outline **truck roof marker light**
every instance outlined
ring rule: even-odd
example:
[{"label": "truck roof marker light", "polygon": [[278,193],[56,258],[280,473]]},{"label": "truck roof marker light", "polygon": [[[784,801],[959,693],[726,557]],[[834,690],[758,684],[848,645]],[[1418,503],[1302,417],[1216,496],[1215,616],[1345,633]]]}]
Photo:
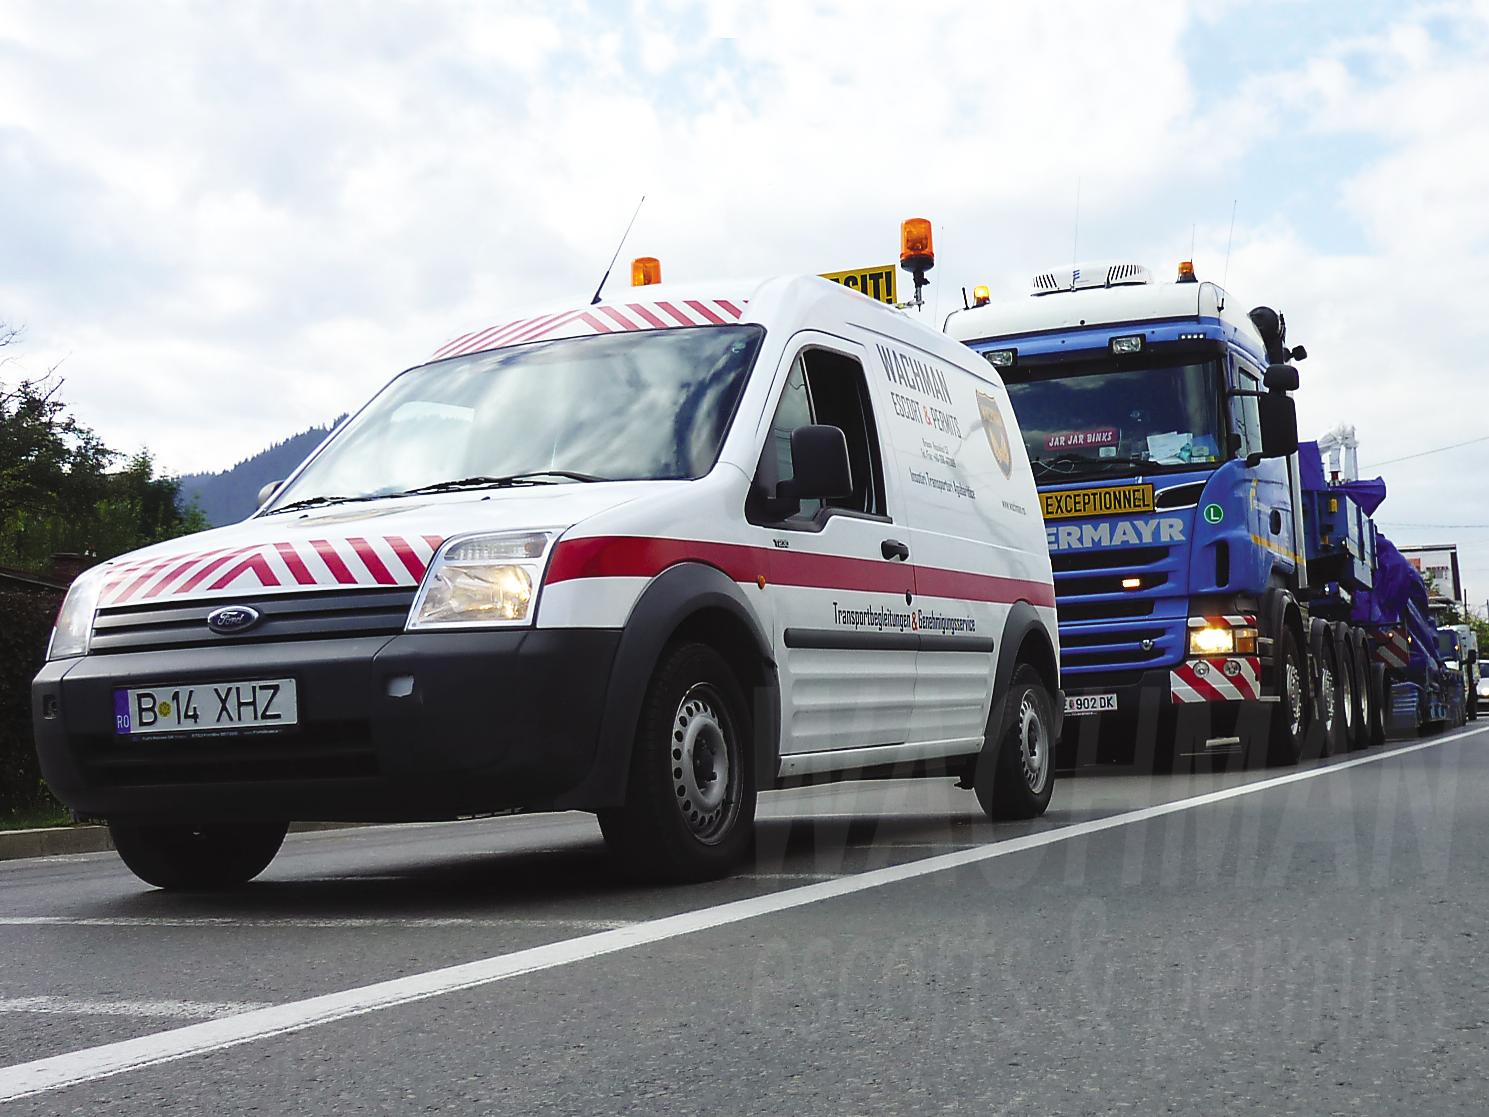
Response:
[{"label": "truck roof marker light", "polygon": [[661,266],[659,260],[654,257],[640,257],[633,259],[631,269],[631,282],[633,287],[638,287],[658,284],[662,282]]},{"label": "truck roof marker light", "polygon": [[1109,344],[1110,351],[1115,355],[1135,354],[1142,351],[1144,344],[1143,335],[1124,335],[1111,338]]},{"label": "truck roof marker light", "polygon": [[989,288],[985,285],[976,285],[973,291],[973,298],[974,306],[979,307],[987,305],[990,301],[990,293]]},{"label": "truck roof marker light", "polygon": [[1192,261],[1187,260],[1179,262],[1177,281],[1179,283],[1196,283],[1197,279]]},{"label": "truck roof marker light", "polygon": [[1017,349],[998,349],[985,351],[982,356],[990,364],[998,368],[1010,368],[1015,365],[1017,358]]}]

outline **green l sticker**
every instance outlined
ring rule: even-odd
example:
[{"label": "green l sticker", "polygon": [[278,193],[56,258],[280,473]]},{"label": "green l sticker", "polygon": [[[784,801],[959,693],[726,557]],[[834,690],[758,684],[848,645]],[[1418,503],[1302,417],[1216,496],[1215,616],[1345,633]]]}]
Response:
[{"label": "green l sticker", "polygon": [[1224,510],[1219,504],[1211,503],[1205,506],[1203,510],[1203,516],[1205,521],[1210,524],[1218,524],[1222,522],[1224,518]]}]

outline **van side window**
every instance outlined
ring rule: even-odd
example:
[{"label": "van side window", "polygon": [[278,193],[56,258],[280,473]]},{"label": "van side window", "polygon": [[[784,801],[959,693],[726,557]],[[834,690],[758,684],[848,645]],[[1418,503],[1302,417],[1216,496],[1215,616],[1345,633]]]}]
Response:
[{"label": "van side window", "polygon": [[[747,513],[755,522],[792,522],[804,527],[822,520],[824,507],[870,515],[886,516],[882,459],[865,377],[861,364],[853,358],[822,349],[806,349],[795,359],[770,427]],[[834,425],[844,432],[855,490],[848,496],[824,501],[813,499],[785,506],[773,499],[780,483],[794,478],[790,447],[790,434],[799,427],[812,424]]]}]

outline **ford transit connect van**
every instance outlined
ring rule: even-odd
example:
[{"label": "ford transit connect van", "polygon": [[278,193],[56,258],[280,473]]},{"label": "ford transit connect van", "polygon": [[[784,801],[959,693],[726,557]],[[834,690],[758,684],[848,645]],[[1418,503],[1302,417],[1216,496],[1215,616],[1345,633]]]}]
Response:
[{"label": "ford transit connect van", "polygon": [[1054,595],[1039,502],[1017,424],[997,372],[970,351],[894,309],[819,278],[789,276],[741,290],[641,288],[623,300],[498,324],[460,337],[388,384],[241,523],[128,554],[84,573],[69,592],[33,695],[36,737],[48,785],[78,814],[108,820],[118,852],[140,878],[165,888],[223,887],[252,879],[273,859],[290,820],[430,820],[515,808],[591,810],[626,866],[649,876],[684,880],[723,873],[748,851],[758,791],[818,779],[900,772],[959,773],[992,817],[1033,817],[1049,804],[1060,709]]}]

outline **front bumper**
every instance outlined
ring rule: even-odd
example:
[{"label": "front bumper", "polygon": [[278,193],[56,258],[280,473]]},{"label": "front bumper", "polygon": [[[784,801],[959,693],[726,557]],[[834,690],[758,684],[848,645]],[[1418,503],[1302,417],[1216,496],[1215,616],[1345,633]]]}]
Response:
[{"label": "front bumper", "polygon": [[[459,633],[441,632],[93,655],[48,663],[32,684],[33,718],[43,774],[54,794],[77,813],[91,817],[195,821],[207,819],[311,819],[365,821],[441,819],[508,808],[545,806],[584,780],[596,762],[607,690],[620,634],[613,629],[558,629]],[[113,735],[113,691],[118,687],[217,682],[291,676],[297,683],[301,724],[282,734],[123,738]]]}]

